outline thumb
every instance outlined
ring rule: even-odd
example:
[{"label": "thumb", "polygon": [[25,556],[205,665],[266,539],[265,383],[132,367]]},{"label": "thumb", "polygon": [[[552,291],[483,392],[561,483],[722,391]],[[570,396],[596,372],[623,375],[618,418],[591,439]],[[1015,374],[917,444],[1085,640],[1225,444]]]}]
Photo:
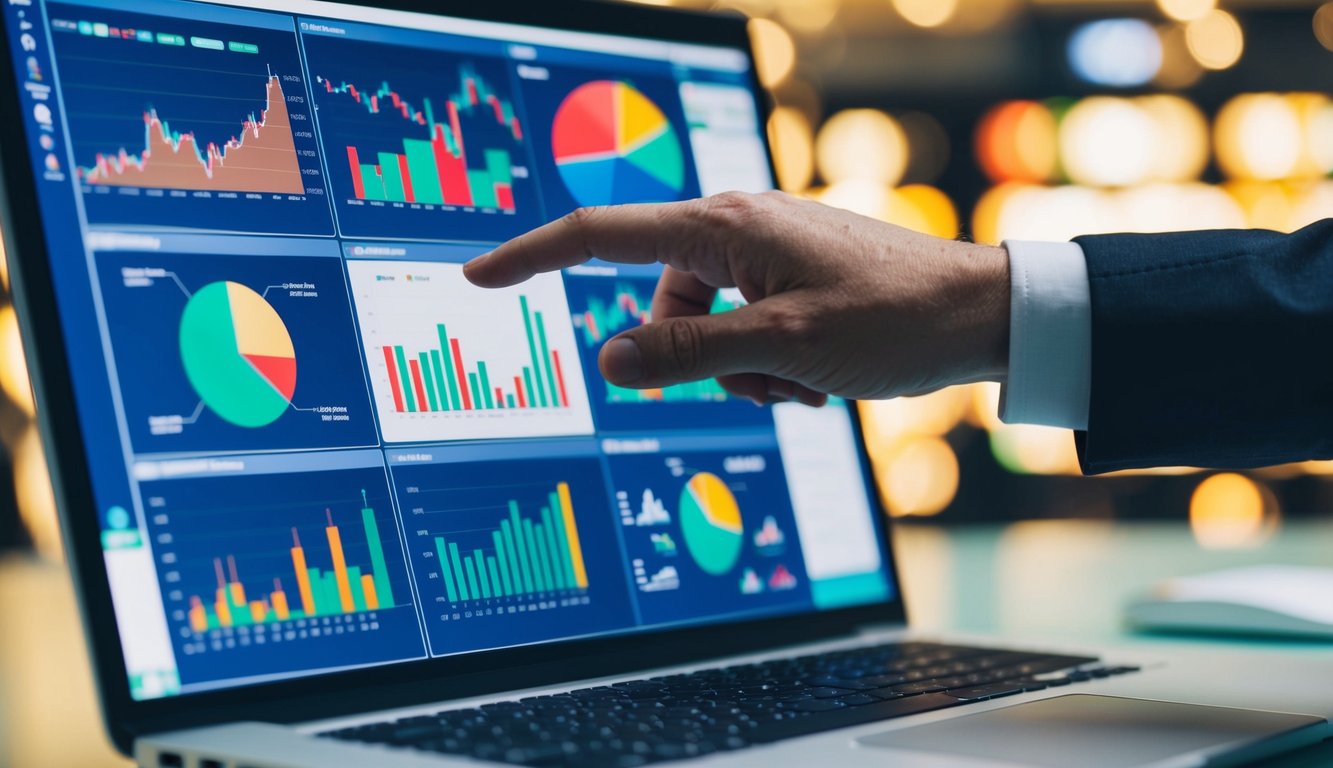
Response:
[{"label": "thumb", "polygon": [[774,326],[766,316],[764,301],[720,314],[678,317],[650,323],[618,335],[604,345],[599,358],[600,369],[607,380],[616,385],[645,389],[739,373],[768,373],[773,369],[781,352]]}]

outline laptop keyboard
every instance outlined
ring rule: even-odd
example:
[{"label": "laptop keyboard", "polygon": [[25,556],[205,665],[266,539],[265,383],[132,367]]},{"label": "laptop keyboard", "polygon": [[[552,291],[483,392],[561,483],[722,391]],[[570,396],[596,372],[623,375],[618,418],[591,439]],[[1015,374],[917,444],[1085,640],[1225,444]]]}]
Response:
[{"label": "laptop keyboard", "polygon": [[896,643],[631,681],[384,722],[331,731],[320,736],[522,765],[626,768],[729,751],[830,730],[1136,671],[1138,667],[1107,667],[1094,658],[924,643]]}]

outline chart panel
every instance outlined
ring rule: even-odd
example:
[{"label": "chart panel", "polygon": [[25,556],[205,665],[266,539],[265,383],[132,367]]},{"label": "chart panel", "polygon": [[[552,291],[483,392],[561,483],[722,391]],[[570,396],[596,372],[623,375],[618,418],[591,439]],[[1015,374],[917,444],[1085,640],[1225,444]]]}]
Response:
[{"label": "chart panel", "polygon": [[99,253],[97,259],[121,393],[133,447],[139,453],[277,449],[376,445],[377,441],[344,278],[338,259],[329,257],[215,256],[120,251]]},{"label": "chart panel", "polygon": [[529,172],[527,129],[516,108],[505,66],[497,59],[308,34],[303,38],[314,82],[318,121],[329,163],[340,228],[347,236],[492,241],[505,240],[542,223],[542,213]]},{"label": "chart panel", "polygon": [[500,461],[417,463],[392,462],[391,468],[408,532],[408,545],[422,598],[432,653],[441,654],[576,636],[632,625],[623,569],[599,463],[594,457]]},{"label": "chart panel", "polygon": [[[203,22],[54,3],[48,7],[79,180],[89,221],[94,224],[305,234],[332,234],[332,224],[292,22],[266,16],[267,27]],[[259,18],[239,11],[236,18]]]},{"label": "chart panel", "polygon": [[[681,424],[722,423],[737,426],[772,424],[769,410],[757,408],[750,400],[731,396],[713,379],[656,389],[644,390],[620,387],[606,381],[598,367],[598,355],[604,343],[616,334],[651,321],[651,304],[657,280],[656,274],[598,266],[595,270],[568,269],[565,278],[576,339],[579,345],[599,430],[645,430],[674,428]],[[714,302],[712,312],[728,311],[744,304],[737,291],[723,291]],[[619,270],[619,275],[607,275],[608,270]]]},{"label": "chart panel", "polygon": [[[632,576],[643,621],[648,624],[693,620],[724,615],[756,615],[806,608],[812,599],[780,457],[772,446],[677,450],[682,446],[666,445],[650,453],[611,455],[610,469]],[[637,448],[651,441],[630,441]]]},{"label": "chart panel", "polygon": [[246,678],[422,657],[424,649],[401,541],[388,492],[383,463],[321,472],[228,473],[149,482],[142,485],[152,540],[182,683],[187,686],[240,677]]},{"label": "chart panel", "polygon": [[514,288],[490,291],[471,286],[462,275],[462,265],[449,263],[352,260],[348,266],[382,431],[387,442],[402,442],[592,434],[593,426],[588,398],[560,275],[546,274]]}]

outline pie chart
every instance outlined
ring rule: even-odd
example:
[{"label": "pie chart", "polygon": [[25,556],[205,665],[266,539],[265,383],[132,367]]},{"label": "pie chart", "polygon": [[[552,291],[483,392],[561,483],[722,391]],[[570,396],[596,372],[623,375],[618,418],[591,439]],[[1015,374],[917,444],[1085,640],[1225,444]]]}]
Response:
[{"label": "pie chart", "polygon": [[685,165],[680,140],[670,121],[657,104],[628,83],[603,80],[584,84],[569,94],[557,110],[552,129],[554,158],[559,172],[572,197],[582,206],[674,201],[680,198],[685,184]]},{"label": "pie chart", "polygon": [[734,496],[722,479],[712,473],[702,472],[692,476],[681,493],[679,513],[684,539],[688,552],[701,569],[712,575],[721,575],[730,571],[736,564],[742,550],[744,530],[739,506]]},{"label": "pie chart", "polygon": [[193,295],[185,307],[180,324],[180,352],[187,378],[205,404],[223,420],[240,427],[256,428],[270,425],[288,411],[295,388],[297,363],[291,337],[280,316],[262,296],[246,286],[230,281],[219,281],[208,284]]}]

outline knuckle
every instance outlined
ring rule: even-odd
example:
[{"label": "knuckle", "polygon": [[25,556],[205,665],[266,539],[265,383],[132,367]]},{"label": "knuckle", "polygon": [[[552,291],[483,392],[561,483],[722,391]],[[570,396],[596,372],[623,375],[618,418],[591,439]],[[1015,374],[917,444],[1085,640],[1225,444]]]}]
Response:
[{"label": "knuckle", "polygon": [[802,308],[788,305],[778,305],[770,309],[766,322],[775,339],[795,357],[808,353],[817,343],[817,333],[816,326],[810,313]]},{"label": "knuckle", "polygon": [[674,321],[668,325],[667,350],[670,361],[678,373],[687,377],[697,375],[703,365],[703,338],[699,324],[690,319],[682,318]]},{"label": "knuckle", "polygon": [[728,191],[708,198],[705,214],[711,222],[724,228],[743,229],[753,224],[767,213],[768,201],[760,196],[736,191]]},{"label": "knuckle", "polygon": [[591,246],[592,240],[592,230],[601,216],[603,209],[598,207],[579,207],[562,217],[562,221],[575,232],[577,240],[581,245],[584,255],[591,258],[594,254]]}]

